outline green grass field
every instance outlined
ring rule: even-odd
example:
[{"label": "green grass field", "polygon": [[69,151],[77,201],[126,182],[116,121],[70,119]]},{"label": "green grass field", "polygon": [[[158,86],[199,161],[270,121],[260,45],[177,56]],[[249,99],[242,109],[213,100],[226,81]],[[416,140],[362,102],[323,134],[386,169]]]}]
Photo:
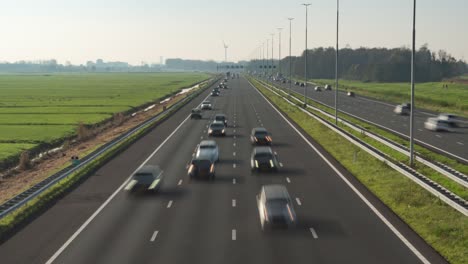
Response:
[{"label": "green grass field", "polygon": [[97,74],[49,74],[45,75],[35,74],[0,74],[0,160],[19,153],[23,150],[42,142],[49,142],[73,134],[78,123],[94,124],[112,116],[113,113],[125,111],[143,104],[154,101],[178,90],[208,78],[209,75],[202,73],[119,73]]},{"label": "green grass field", "polygon": [[[430,83],[417,83],[415,86],[415,103],[417,107],[432,110],[438,112],[446,112],[455,113],[468,118],[468,84],[444,82],[432,82]],[[344,89],[347,88],[353,90],[359,94],[395,103],[410,102],[410,83],[366,83],[358,81],[340,80],[340,88]],[[334,84],[334,80],[319,79],[313,81],[323,84]],[[442,88],[444,84],[448,84],[448,89]]]}]

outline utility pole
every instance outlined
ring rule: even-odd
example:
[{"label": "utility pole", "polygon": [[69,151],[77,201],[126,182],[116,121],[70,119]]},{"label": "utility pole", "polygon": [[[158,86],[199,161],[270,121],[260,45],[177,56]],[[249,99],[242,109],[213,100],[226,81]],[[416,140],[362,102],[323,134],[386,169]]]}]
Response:
[{"label": "utility pole", "polygon": [[289,32],[290,33],[289,36],[289,94],[291,97],[292,83],[292,65],[291,48],[291,42],[292,44],[291,38],[292,32],[291,34],[292,28],[292,20],[295,18],[288,18],[289,22],[290,29]]},{"label": "utility pole", "polygon": [[281,68],[281,32],[282,28],[277,28],[279,33],[279,50],[278,65],[278,71],[280,76],[282,76],[281,73],[282,75]]},{"label": "utility pole", "polygon": [[307,28],[308,20],[308,6],[312,5],[310,4],[302,4],[306,9],[306,17],[305,36],[305,73],[304,98],[304,107],[307,107],[307,61],[307,46],[308,38],[307,40],[308,26]]},{"label": "utility pole", "polygon": [[411,68],[411,96],[410,119],[410,166],[413,167],[414,165],[414,110],[415,112],[414,98],[415,76],[414,77],[415,59],[415,49],[416,29],[415,31],[416,23],[416,0],[413,0],[413,20],[412,41],[412,45]]},{"label": "utility pole", "polygon": [[339,5],[339,0],[337,0],[337,10],[336,33],[336,52],[335,71],[335,125],[338,125],[338,72],[339,52]]}]

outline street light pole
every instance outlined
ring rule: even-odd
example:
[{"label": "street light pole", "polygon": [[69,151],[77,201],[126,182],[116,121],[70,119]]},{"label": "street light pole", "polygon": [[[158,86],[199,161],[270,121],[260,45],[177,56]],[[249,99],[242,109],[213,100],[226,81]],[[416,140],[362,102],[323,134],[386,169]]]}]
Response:
[{"label": "street light pole", "polygon": [[414,113],[415,109],[414,102],[414,94],[415,78],[414,74],[415,62],[415,46],[416,32],[415,28],[416,24],[416,0],[413,0],[413,20],[412,41],[412,45],[411,68],[411,96],[410,119],[410,166],[414,167]]},{"label": "street light pole", "polygon": [[292,65],[291,48],[291,38],[292,32],[291,34],[292,24],[292,20],[295,18],[288,18],[289,22],[289,26],[290,31],[289,38],[289,94],[291,97],[292,81]]},{"label": "street light pole", "polygon": [[[269,64],[269,39],[267,39],[267,48],[266,52],[267,50],[266,64]],[[267,78],[267,82],[268,80],[268,73],[269,75],[268,66],[266,70]],[[270,65],[269,66],[270,68]]]},{"label": "street light pole", "polygon": [[[272,66],[271,71],[272,79],[274,74],[274,33],[269,34],[271,35],[271,63]],[[273,79],[271,80],[273,83]]]},{"label": "street light pole", "polygon": [[335,71],[335,125],[338,125],[338,72],[339,52],[339,41],[338,43],[339,37],[339,0],[337,0],[337,10],[336,33],[336,52]]},{"label": "street light pole", "polygon": [[305,35],[305,75],[304,94],[304,107],[308,106],[307,105],[307,100],[306,102],[307,96],[307,57],[307,46],[308,38],[307,40],[308,26],[307,28],[308,20],[308,6],[312,5],[310,4],[305,4],[304,2],[303,6],[305,6],[306,10],[306,16]]},{"label": "street light pole", "polygon": [[279,33],[279,54],[278,59],[279,57],[278,62],[278,70],[280,77],[282,73],[281,72],[281,32],[282,28],[277,28]]}]

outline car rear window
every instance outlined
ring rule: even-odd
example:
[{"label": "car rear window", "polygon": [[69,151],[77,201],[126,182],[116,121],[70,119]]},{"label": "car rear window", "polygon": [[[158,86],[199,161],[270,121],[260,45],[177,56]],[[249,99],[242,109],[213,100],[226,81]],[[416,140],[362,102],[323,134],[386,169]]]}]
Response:
[{"label": "car rear window", "polygon": [[208,160],[194,160],[192,163],[196,166],[202,168],[207,168],[211,166],[211,162]]},{"label": "car rear window", "polygon": [[258,137],[264,137],[268,135],[268,133],[264,131],[257,131],[256,133],[255,131],[255,136]]},{"label": "car rear window", "polygon": [[256,153],[255,156],[257,158],[270,158],[272,157],[271,153]]},{"label": "car rear window", "polygon": [[217,147],[213,145],[212,145],[202,145],[201,144],[200,149],[213,149]]},{"label": "car rear window", "polygon": [[136,173],[135,176],[137,178],[143,179],[146,178],[152,178],[153,176],[153,174],[149,173]]}]

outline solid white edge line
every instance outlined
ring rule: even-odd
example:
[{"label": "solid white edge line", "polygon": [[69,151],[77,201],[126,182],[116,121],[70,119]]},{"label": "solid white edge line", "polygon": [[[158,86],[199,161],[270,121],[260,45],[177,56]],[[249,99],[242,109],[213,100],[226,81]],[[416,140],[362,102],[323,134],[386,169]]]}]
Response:
[{"label": "solid white edge line", "polygon": [[[190,118],[189,114],[175,129],[148,157],[148,158],[143,161],[130,175],[118,189],[113,193],[80,227],[52,256],[45,264],[50,264],[54,262],[58,257],[73,241],[94,219],[110,202],[125,186],[131,178],[133,174],[137,171],[157,153],[165,144],[182,126]],[[203,100],[203,101],[207,99],[209,95]]]},{"label": "solid white edge line", "polygon": [[157,229],[156,232],[155,230],[150,240],[152,242],[154,242],[159,232]]},{"label": "solid white edge line", "polygon": [[318,239],[318,236],[314,228],[310,227],[312,228],[309,228],[310,231],[314,239]]},{"label": "solid white edge line", "polygon": [[258,92],[271,107],[284,119],[286,123],[290,125],[309,146],[330,166],[335,172],[361,199],[389,228],[418,258],[425,264],[430,264],[430,262],[409,242],[378,210],[374,207],[370,201],[365,198],[363,194],[350,182],[346,178],[319,150],[285,117],[265,96],[248,81],[254,90]]}]

